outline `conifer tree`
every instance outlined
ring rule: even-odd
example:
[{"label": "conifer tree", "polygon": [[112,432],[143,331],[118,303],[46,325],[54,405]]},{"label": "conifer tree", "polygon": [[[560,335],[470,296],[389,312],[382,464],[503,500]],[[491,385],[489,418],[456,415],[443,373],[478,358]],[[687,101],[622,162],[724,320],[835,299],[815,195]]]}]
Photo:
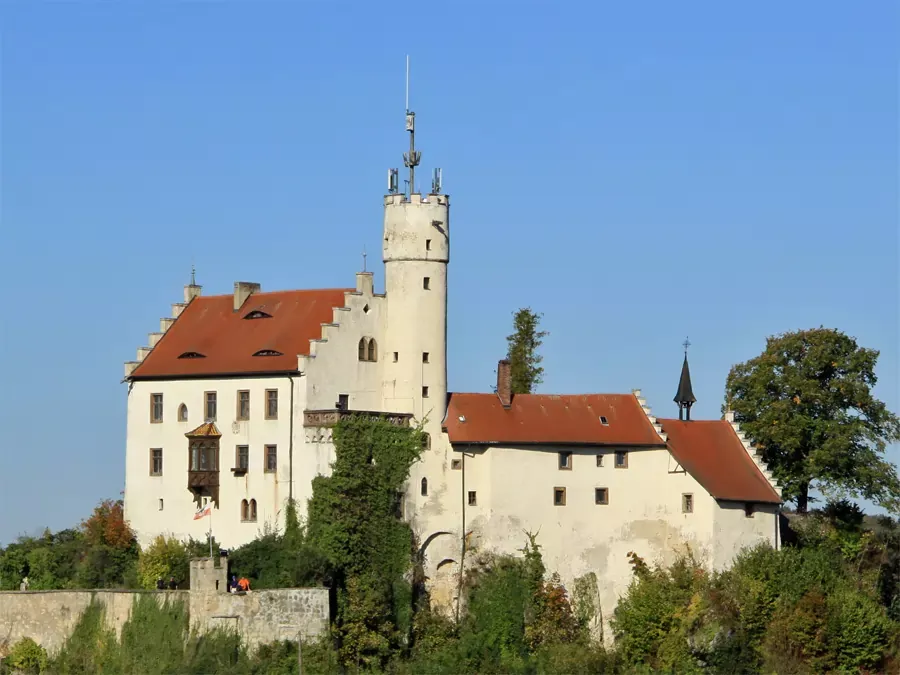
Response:
[{"label": "conifer tree", "polygon": [[543,357],[536,352],[549,332],[538,330],[542,315],[532,311],[530,307],[520,309],[514,313],[514,333],[507,337],[512,385],[512,394],[522,394],[533,393],[537,385],[542,384],[544,368],[540,366]]}]

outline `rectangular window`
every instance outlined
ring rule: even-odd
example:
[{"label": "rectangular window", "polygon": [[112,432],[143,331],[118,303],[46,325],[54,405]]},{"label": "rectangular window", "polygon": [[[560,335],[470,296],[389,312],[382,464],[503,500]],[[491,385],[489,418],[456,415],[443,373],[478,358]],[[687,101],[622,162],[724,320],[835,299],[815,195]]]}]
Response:
[{"label": "rectangular window", "polygon": [[265,445],[265,471],[270,473],[277,472],[277,445]]},{"label": "rectangular window", "polygon": [[596,466],[599,467],[603,467],[603,455],[601,454],[597,454],[596,457]]},{"label": "rectangular window", "polygon": [[432,240],[430,239],[426,239],[426,250],[431,250],[431,244]]},{"label": "rectangular window", "polygon": [[150,450],[150,476],[161,476],[163,472],[163,452],[161,448],[154,448]]},{"label": "rectangular window", "polygon": [[476,491],[468,491],[468,504],[469,506],[473,506],[477,504],[477,498]]},{"label": "rectangular window", "polygon": [[430,277],[424,277],[423,280],[423,289],[428,290],[430,290]]},{"label": "rectangular window", "polygon": [[164,507],[164,501],[161,497],[158,501],[158,509],[159,511],[163,511]]},{"label": "rectangular window", "polygon": [[429,390],[428,386],[423,386],[422,389],[422,398],[428,398],[429,396]]},{"label": "rectangular window", "polygon": [[341,410],[348,410],[349,404],[349,394],[339,394],[338,408]]},{"label": "rectangular window", "polygon": [[615,454],[615,468],[628,468],[628,453],[623,451],[617,451]]},{"label": "rectangular window", "polygon": [[462,463],[460,459],[452,459],[451,462],[451,469],[454,470],[461,470],[461,467]]},{"label": "rectangular window", "polygon": [[215,421],[217,418],[217,392],[205,392],[205,421]]},{"label": "rectangular window", "polygon": [[571,470],[572,466],[572,452],[558,452],[558,464],[560,470]]},{"label": "rectangular window", "polygon": [[163,393],[155,393],[151,395],[151,423],[161,423],[163,420]]},{"label": "rectangular window", "polygon": [[606,426],[610,425],[609,424],[607,417],[603,416],[598,417],[600,418],[601,425]]},{"label": "rectangular window", "polygon": [[250,414],[250,392],[246,390],[242,390],[237,392],[237,419],[243,421],[249,420]]},{"label": "rectangular window", "polygon": [[608,505],[608,488],[595,488],[595,505]]},{"label": "rectangular window", "polygon": [[566,488],[562,487],[555,487],[553,491],[553,502],[555,506],[566,506]]},{"label": "rectangular window", "polygon": [[754,506],[752,503],[746,503],[745,506],[745,517],[750,518],[754,517],[753,516],[755,511]]},{"label": "rectangular window", "polygon": [[245,471],[249,470],[249,446],[245,445],[236,446],[236,468]]},{"label": "rectangular window", "polygon": [[682,495],[682,513],[693,513],[693,495],[688,493]]},{"label": "rectangular window", "polygon": [[423,352],[422,357],[422,362],[425,363],[429,363],[429,352]]},{"label": "rectangular window", "polygon": [[278,389],[270,389],[266,391],[266,404],[265,419],[274,420],[278,418]]},{"label": "rectangular window", "polygon": [[399,355],[398,352],[393,352],[393,362],[397,363],[399,359]]}]

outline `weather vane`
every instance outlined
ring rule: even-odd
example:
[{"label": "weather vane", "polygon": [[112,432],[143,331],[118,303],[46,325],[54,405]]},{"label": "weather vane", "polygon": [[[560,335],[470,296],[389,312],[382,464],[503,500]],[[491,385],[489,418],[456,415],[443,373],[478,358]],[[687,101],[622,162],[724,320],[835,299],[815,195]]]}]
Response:
[{"label": "weather vane", "polygon": [[688,349],[691,345],[687,336],[683,344],[685,355],[687,354]]}]

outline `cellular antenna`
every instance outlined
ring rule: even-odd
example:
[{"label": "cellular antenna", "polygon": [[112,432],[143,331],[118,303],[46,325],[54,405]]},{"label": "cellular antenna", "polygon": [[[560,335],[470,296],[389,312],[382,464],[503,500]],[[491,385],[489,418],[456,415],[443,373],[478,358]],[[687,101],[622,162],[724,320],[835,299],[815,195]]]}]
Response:
[{"label": "cellular antenna", "polygon": [[407,55],[406,96],[406,130],[410,132],[410,149],[408,153],[404,153],[404,164],[409,170],[409,195],[415,192],[415,167],[420,163],[421,153],[416,151],[414,142],[415,128],[415,113],[409,110],[409,56]]}]

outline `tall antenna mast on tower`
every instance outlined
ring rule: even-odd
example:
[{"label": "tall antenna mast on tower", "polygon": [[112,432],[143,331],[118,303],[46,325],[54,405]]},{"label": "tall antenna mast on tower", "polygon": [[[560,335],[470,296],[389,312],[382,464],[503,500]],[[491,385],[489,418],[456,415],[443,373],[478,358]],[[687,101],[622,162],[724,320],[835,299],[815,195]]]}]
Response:
[{"label": "tall antenna mast on tower", "polygon": [[409,57],[407,54],[406,85],[406,130],[410,132],[410,149],[408,153],[404,153],[404,164],[409,170],[409,195],[415,192],[415,167],[419,164],[421,156],[421,152],[416,152],[414,140],[415,132],[415,113],[410,111],[409,106]]}]

